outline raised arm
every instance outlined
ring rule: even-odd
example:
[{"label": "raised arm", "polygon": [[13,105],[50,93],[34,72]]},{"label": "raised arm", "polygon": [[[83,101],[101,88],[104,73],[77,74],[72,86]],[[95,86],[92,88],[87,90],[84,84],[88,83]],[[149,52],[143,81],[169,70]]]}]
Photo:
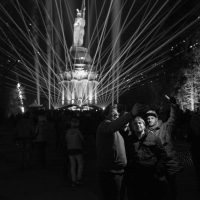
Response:
[{"label": "raised arm", "polygon": [[103,124],[103,132],[108,132],[112,133],[116,131],[118,131],[124,127],[128,122],[130,122],[131,119],[138,115],[138,114],[142,109],[143,111],[144,106],[145,105],[143,105],[136,103],[132,108],[130,112],[126,113],[120,117],[115,120],[111,121],[109,120],[105,120],[105,122]]}]

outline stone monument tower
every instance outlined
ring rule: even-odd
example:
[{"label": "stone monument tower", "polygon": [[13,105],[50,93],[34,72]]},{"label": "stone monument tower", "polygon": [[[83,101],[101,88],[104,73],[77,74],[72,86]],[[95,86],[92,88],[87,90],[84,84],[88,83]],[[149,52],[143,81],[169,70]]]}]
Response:
[{"label": "stone monument tower", "polygon": [[73,43],[70,49],[71,62],[71,66],[68,66],[66,71],[60,74],[60,80],[61,78],[60,84],[62,92],[62,105],[67,105],[74,104],[79,106],[86,105],[97,105],[97,88],[98,84],[97,77],[97,72],[93,70],[92,59],[89,53],[88,48],[84,47],[85,23],[85,10],[86,12],[85,4],[85,0],[83,0],[81,10],[76,9],[77,13],[74,23],[73,38]]}]

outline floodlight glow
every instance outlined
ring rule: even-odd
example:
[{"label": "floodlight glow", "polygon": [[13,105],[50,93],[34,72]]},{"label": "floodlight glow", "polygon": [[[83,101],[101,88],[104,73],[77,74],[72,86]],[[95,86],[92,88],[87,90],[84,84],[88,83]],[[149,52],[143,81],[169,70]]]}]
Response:
[{"label": "floodlight glow", "polygon": [[25,109],[22,105],[22,107],[20,107],[22,113],[25,113]]},{"label": "floodlight glow", "polygon": [[[166,30],[162,26],[168,18],[182,2],[181,0],[176,1],[172,7],[168,7],[168,1],[164,1],[163,5],[158,1],[153,1],[149,0],[142,2],[139,9],[134,9],[135,1],[109,1],[103,0],[99,8],[99,0],[88,2],[87,13],[87,39],[88,48],[76,47],[67,41],[67,34],[73,33],[73,27],[74,17],[69,14],[73,11],[69,4],[70,1],[44,1],[34,0],[34,14],[31,16],[18,0],[13,0],[13,8],[18,16],[13,17],[12,12],[5,7],[0,2],[0,9],[7,19],[0,19],[7,29],[1,28],[2,36],[0,39],[3,44],[13,51],[0,48],[0,52],[6,55],[20,65],[16,73],[19,79],[23,80],[27,91],[36,96],[39,103],[41,97],[47,98],[50,105],[70,103],[75,103],[81,98],[82,104],[90,102],[92,96],[94,104],[103,105],[108,105],[114,98],[116,99],[131,87],[146,80],[145,79],[139,80],[140,74],[146,74],[168,60],[168,50],[160,53],[161,48],[162,49],[198,21],[199,17],[190,23],[182,23],[191,15],[194,10],[184,15]],[[129,37],[125,37],[122,44],[121,39],[127,30],[132,32]],[[9,77],[9,81],[11,80],[15,82],[14,87],[16,87],[16,81]],[[24,23],[19,25],[18,21]],[[22,48],[19,49],[16,43]],[[82,44],[82,40],[77,43]],[[64,26],[67,24],[68,29]]]}]

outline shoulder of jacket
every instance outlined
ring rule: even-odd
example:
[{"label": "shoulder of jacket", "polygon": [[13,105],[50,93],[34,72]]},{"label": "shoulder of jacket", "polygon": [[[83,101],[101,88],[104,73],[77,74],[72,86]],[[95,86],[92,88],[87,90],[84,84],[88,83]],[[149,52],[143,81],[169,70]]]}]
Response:
[{"label": "shoulder of jacket", "polygon": [[155,141],[155,142],[161,139],[158,137],[160,136],[156,135],[150,131],[148,131],[147,138],[148,141]]}]

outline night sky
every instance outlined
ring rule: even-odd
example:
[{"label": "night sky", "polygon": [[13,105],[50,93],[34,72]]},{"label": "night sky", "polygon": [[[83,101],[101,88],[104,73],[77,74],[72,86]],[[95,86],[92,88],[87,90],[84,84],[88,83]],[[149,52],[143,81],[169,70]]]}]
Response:
[{"label": "night sky", "polygon": [[[129,105],[137,101],[144,103],[148,103],[153,100],[156,96],[154,93],[155,88],[159,85],[159,78],[154,76],[149,72],[150,79],[147,73],[146,78],[132,87],[125,93],[120,97],[120,102]],[[3,110],[4,106],[2,105],[6,105],[8,100],[8,93],[9,89],[8,84],[4,84],[10,82],[6,77],[10,76],[15,79],[15,75],[11,72],[16,61],[10,61],[9,57],[4,54],[1,49],[11,51],[11,55],[13,52],[9,49],[7,49],[6,45],[2,43],[2,31],[6,32],[8,38],[10,34],[8,26],[5,23],[6,19],[2,11],[1,13],[0,30],[1,41],[0,58],[0,84],[1,88],[0,91],[1,101],[1,106]],[[200,4],[198,0],[184,0],[181,4],[168,18],[163,25],[161,29],[164,31],[168,29],[173,23],[180,19],[193,9],[198,8],[199,4]],[[142,16],[138,15],[136,19],[122,35],[122,43],[126,42],[127,38],[129,38],[135,30],[141,20]],[[71,18],[68,19],[66,23],[66,27],[70,27],[70,23],[73,23],[73,18],[75,15],[75,8],[80,8],[81,0],[72,0],[68,2],[72,9]],[[21,21],[17,17],[16,13],[12,9],[11,4],[12,0],[1,0],[1,5],[6,8],[9,13],[16,21],[20,25]],[[180,29],[185,26],[193,20],[197,18],[199,13],[199,9],[189,15],[179,26]],[[173,45],[182,38],[186,37],[190,33],[188,29],[182,34],[174,40],[168,44],[165,48],[161,49],[158,54],[167,49],[170,49],[171,45]],[[29,12],[31,12],[32,8],[31,0],[19,0],[20,3],[23,3],[24,8]],[[142,0],[137,0],[133,10],[131,10],[130,18],[135,14],[142,4]],[[125,19],[128,11],[133,0],[128,0],[126,5],[122,14],[122,19]],[[158,68],[154,74],[158,73],[158,77],[160,71],[164,71],[168,72],[171,70],[164,70],[171,67],[164,63],[162,67],[158,67]],[[170,0],[168,3],[168,8],[172,8],[178,0]],[[71,31],[67,38],[67,43],[70,45],[72,38]],[[102,19],[106,16],[106,11],[103,9]],[[102,1],[98,1],[98,8],[100,10]],[[158,6],[162,5],[165,0],[160,0]],[[174,29],[169,33],[173,35],[177,31]],[[21,54],[26,56],[26,52],[22,50]],[[34,99],[30,96],[29,103]],[[162,20],[163,13],[159,14]],[[17,41],[11,41],[17,45]],[[92,0],[86,1],[86,4]],[[65,17],[67,17],[67,13],[65,13]],[[91,23],[96,23],[91,20]],[[146,31],[150,31],[151,27],[150,28]],[[3,18],[5,21],[2,21]],[[161,75],[165,76],[164,74]]]}]

